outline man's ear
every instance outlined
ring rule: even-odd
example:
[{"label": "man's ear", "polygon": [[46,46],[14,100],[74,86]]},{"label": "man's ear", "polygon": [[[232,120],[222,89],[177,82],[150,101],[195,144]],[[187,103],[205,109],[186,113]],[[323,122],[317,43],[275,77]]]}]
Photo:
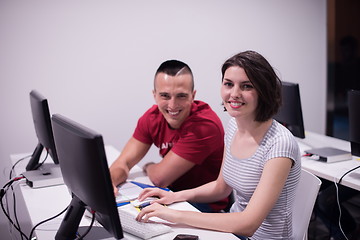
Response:
[{"label": "man's ear", "polygon": [[192,94],[192,98],[194,99],[192,99],[194,102],[196,94],[196,90],[194,90]]}]

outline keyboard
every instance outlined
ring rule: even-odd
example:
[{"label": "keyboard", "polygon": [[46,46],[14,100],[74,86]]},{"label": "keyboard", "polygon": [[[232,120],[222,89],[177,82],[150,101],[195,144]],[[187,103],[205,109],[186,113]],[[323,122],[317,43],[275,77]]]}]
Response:
[{"label": "keyboard", "polygon": [[139,222],[135,220],[137,213],[135,212],[130,212],[129,210],[125,209],[118,208],[119,215],[121,223],[123,230],[124,231],[131,234],[143,239],[148,239],[152,237],[167,233],[171,231],[171,227],[168,226],[164,224],[158,223],[151,223]]}]

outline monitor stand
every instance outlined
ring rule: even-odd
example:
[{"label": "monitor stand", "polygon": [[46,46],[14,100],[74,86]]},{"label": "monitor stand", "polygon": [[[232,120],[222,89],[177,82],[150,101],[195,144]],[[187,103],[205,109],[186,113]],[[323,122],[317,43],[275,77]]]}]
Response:
[{"label": "monitor stand", "polygon": [[48,163],[47,164],[43,164],[41,167],[36,170],[32,170],[22,173],[22,174],[26,179],[26,184],[33,188],[38,188],[47,187],[51,186],[64,184],[64,183],[61,172],[60,167],[58,164],[54,164]]},{"label": "monitor stand", "polygon": [[[100,226],[92,226],[92,227],[89,233],[85,236],[84,240],[91,239],[106,240],[104,239],[114,240],[115,238],[104,228]],[[81,236],[88,230],[89,226],[80,226],[78,230],[79,235],[81,235]]]}]

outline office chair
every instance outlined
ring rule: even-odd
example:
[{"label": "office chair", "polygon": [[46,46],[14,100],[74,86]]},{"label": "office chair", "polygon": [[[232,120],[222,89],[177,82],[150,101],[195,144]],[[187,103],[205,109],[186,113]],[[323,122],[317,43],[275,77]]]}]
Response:
[{"label": "office chair", "polygon": [[314,206],[320,187],[322,183],[318,177],[311,173],[306,170],[302,169],[301,172],[300,180],[298,184],[295,196],[294,204],[293,209],[293,218],[292,216],[293,224],[293,235],[295,240],[308,240],[307,236],[308,228],[310,220],[313,210]]}]

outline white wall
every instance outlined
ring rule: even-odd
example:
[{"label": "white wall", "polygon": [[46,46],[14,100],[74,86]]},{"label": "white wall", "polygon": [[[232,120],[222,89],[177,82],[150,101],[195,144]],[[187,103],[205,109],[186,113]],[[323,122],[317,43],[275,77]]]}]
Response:
[{"label": "white wall", "polygon": [[161,62],[168,59],[179,59],[189,64],[194,73],[198,99],[208,102],[225,122],[227,118],[220,105],[220,66],[227,58],[240,51],[251,49],[262,53],[277,70],[282,80],[300,83],[305,124],[308,130],[325,133],[326,73],[326,0],[287,0],[258,1],[235,0],[217,1],[201,0],[171,1],[163,0],[145,1],[135,0],[131,1],[109,0],[105,1],[83,0],[61,0],[56,1],[40,0],[27,1],[13,0],[0,0],[0,103],[1,117],[0,132],[1,186],[6,182],[9,164],[9,153],[31,152],[37,143],[30,112],[29,92],[35,88],[48,98],[51,113],[60,113],[103,134],[105,142],[120,149],[132,133],[138,117],[154,102],[151,93],[154,72]]}]

